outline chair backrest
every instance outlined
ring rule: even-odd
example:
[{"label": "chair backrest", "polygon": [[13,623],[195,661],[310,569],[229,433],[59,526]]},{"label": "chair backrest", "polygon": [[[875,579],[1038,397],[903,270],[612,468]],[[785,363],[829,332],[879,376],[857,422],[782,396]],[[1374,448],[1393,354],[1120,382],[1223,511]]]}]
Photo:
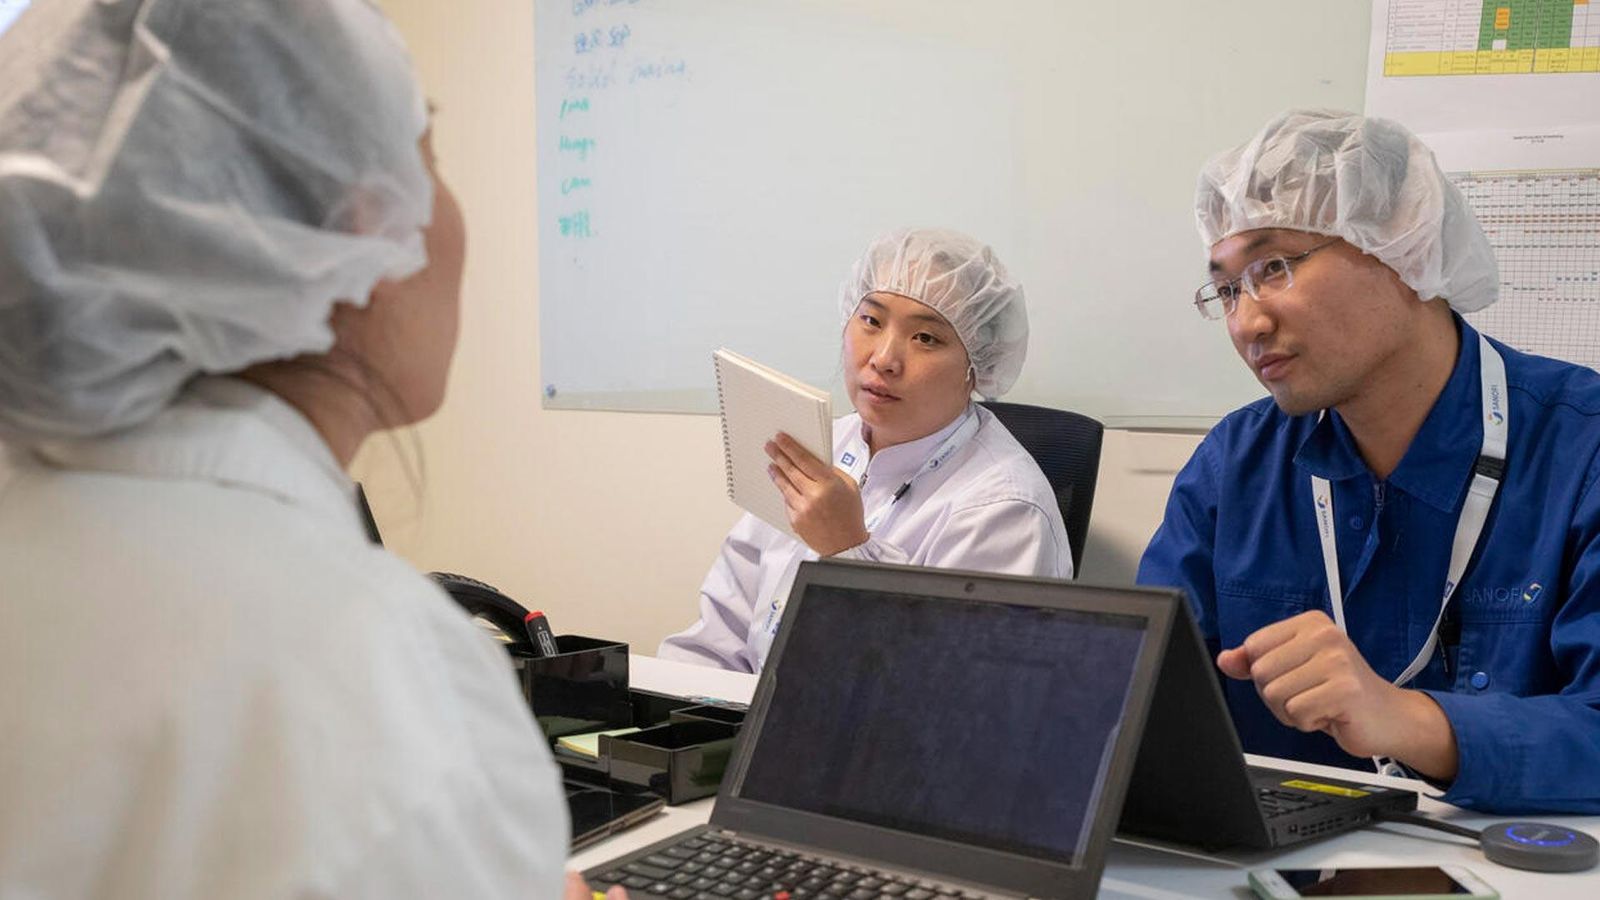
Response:
[{"label": "chair backrest", "polygon": [[1055,493],[1069,540],[1075,573],[1079,571],[1093,504],[1104,430],[1101,422],[1082,414],[1038,406],[985,400],[981,405],[990,410],[1037,462]]}]

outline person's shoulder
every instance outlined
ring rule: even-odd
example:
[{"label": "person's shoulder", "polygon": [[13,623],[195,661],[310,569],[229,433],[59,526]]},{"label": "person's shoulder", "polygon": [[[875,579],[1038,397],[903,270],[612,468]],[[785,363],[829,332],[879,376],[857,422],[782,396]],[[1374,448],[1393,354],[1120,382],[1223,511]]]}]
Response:
[{"label": "person's shoulder", "polygon": [[1521,351],[1491,339],[1505,363],[1508,387],[1514,392],[1521,393],[1536,406],[1570,415],[1595,418],[1600,423],[1600,374],[1593,369],[1562,360]]},{"label": "person's shoulder", "polygon": [[990,503],[1000,501],[1025,502],[1047,508],[1055,508],[1054,493],[1044,473],[1033,456],[990,410],[980,406],[976,408],[980,424],[972,442],[972,450],[964,466],[968,470],[962,495],[964,503]]},{"label": "person's shoulder", "polygon": [[[166,740],[195,740],[214,756],[195,766],[291,766],[303,759],[349,760],[325,771],[308,772],[292,786],[308,802],[353,810],[369,802],[418,803],[488,766],[528,797],[544,790],[528,780],[555,777],[505,656],[432,581],[363,536],[353,522],[335,522],[260,492],[217,484],[46,470],[28,476],[25,492],[0,505],[0,534],[21,536],[0,547],[0,564],[13,554],[34,560],[7,594],[12,613],[36,639],[67,608],[76,623],[61,654],[0,661],[0,682],[13,675],[51,685],[51,715],[74,712],[70,727],[84,745],[120,746],[131,766]],[[244,728],[255,728],[251,740],[272,741],[274,752],[235,757]],[[120,677],[114,691],[83,675],[83,667],[107,665]],[[335,831],[356,825],[342,819],[326,826]]]},{"label": "person's shoulder", "polygon": [[[276,576],[276,590],[284,596],[255,616],[254,656],[293,651],[308,669],[322,671],[330,678],[349,673],[353,665],[365,665],[382,675],[345,688],[353,694],[378,700],[378,710],[358,712],[357,717],[373,716],[367,727],[411,729],[404,721],[383,721],[382,698],[405,694],[412,698],[409,715],[432,718],[439,726],[466,724],[480,717],[514,719],[513,692],[497,690],[512,681],[506,655],[435,582],[386,549],[353,536],[353,540],[333,542],[290,537],[277,548],[286,560],[298,560]],[[263,659],[261,676],[275,682],[291,677]],[[237,596],[234,602],[249,602],[255,610],[269,603],[260,596]],[[291,676],[295,686],[305,685],[300,672]]]},{"label": "person's shoulder", "polygon": [[[21,513],[38,522],[28,544],[41,561],[31,576],[43,603],[49,594],[67,598],[95,624],[84,637],[111,647],[127,642],[120,655],[138,654],[153,679],[149,687],[175,701],[192,694],[184,686],[202,678],[216,684],[250,685],[321,708],[316,692],[330,680],[346,681],[339,690],[351,698],[394,690],[418,690],[430,682],[437,697],[448,680],[480,677],[496,660],[468,618],[431,581],[382,548],[370,543],[352,521],[337,521],[266,493],[218,483],[46,470],[39,472],[25,505],[0,516],[0,527]],[[384,666],[384,679],[350,676]],[[70,565],[73,558],[95,558],[95,566]]]},{"label": "person's shoulder", "polygon": [[1568,362],[1515,350],[1495,342],[1505,364],[1510,404],[1512,453],[1523,455],[1533,469],[1584,467],[1583,491],[1600,479],[1600,376],[1594,370]]}]

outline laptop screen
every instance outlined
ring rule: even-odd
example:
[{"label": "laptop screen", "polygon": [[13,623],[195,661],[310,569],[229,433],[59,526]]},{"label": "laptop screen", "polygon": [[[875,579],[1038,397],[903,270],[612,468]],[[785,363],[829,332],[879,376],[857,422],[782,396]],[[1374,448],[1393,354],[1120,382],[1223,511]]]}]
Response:
[{"label": "laptop screen", "polygon": [[811,584],[793,618],[774,678],[773,693],[737,795],[745,799],[896,830],[1073,864],[1081,857],[1093,827],[1145,631],[1144,617],[957,600]]}]

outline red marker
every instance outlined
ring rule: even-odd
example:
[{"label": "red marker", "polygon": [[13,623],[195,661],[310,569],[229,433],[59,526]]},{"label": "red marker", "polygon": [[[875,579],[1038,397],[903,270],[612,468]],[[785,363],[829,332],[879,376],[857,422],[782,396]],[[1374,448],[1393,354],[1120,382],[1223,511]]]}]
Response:
[{"label": "red marker", "polygon": [[560,652],[547,620],[542,611],[530,611],[525,617],[524,622],[530,639],[536,651],[542,656],[555,656]]}]

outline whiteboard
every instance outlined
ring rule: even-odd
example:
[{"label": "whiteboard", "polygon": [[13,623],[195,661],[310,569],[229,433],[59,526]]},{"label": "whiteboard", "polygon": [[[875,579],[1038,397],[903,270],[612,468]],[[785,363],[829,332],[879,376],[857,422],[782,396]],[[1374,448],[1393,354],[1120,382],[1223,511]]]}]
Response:
[{"label": "whiteboard", "polygon": [[1200,427],[1265,393],[1233,353],[1221,323],[1202,321],[1189,302],[1207,261],[1193,227],[1192,196],[1200,164],[1293,105],[1362,109],[1369,19],[1368,4],[1267,0],[1222,4],[1039,0],[535,0],[538,153],[540,370],[547,408],[714,412],[711,352],[724,345],[822,387],[840,390],[838,288],[871,236],[902,225],[955,227],[990,243],[1026,288],[1031,327],[1029,361],[1008,399],[1077,410],[1116,425]]}]

